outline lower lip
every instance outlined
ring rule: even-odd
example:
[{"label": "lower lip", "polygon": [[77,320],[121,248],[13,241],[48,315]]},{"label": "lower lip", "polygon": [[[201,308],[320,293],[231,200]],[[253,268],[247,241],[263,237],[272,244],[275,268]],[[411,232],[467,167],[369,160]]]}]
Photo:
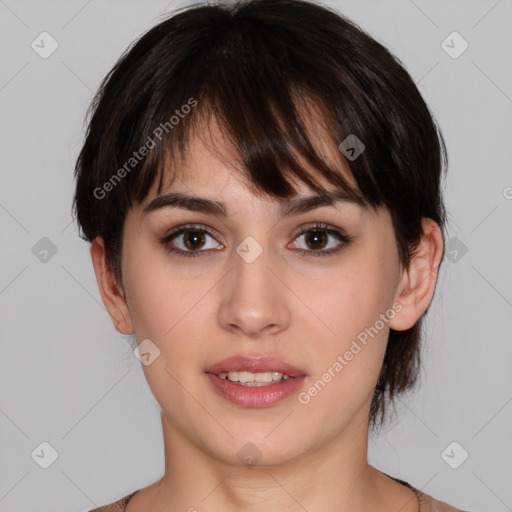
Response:
[{"label": "lower lip", "polygon": [[219,377],[215,374],[207,373],[207,376],[216,391],[223,397],[233,403],[248,407],[265,407],[270,406],[288,397],[298,391],[303,384],[305,376],[291,378],[285,381],[264,386],[252,387],[244,386]]}]

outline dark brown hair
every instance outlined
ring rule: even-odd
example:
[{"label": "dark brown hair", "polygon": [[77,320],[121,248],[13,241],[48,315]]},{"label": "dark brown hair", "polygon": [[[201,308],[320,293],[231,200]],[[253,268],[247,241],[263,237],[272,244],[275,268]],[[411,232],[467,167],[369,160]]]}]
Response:
[{"label": "dark brown hair", "polygon": [[[177,11],[147,32],[126,51],[103,81],[90,108],[88,131],[75,168],[76,190],[73,205],[82,238],[91,242],[97,236],[104,240],[109,268],[122,286],[121,254],[124,219],[133,202],[142,203],[157,180],[160,193],[164,174],[170,172],[169,163],[184,155],[192,132],[209,119],[217,120],[255,189],[276,198],[288,198],[296,194],[287,177],[296,177],[317,192],[325,191],[304,167],[317,170],[328,182],[353,194],[373,208],[387,208],[391,214],[401,264],[406,268],[422,234],[421,218],[431,218],[443,228],[445,215],[439,183],[447,158],[441,133],[413,80],[396,57],[351,21],[324,6],[303,0],[251,0],[232,3],[200,4]],[[420,319],[414,327],[402,332],[391,330],[382,369],[371,403],[371,427],[383,423],[387,399],[415,386],[420,362]],[[345,162],[358,186],[351,187],[340,171],[340,166],[326,160],[315,148],[301,109],[307,104],[318,115],[336,147],[352,134],[366,146],[358,158],[345,158],[340,149],[340,162]]]}]

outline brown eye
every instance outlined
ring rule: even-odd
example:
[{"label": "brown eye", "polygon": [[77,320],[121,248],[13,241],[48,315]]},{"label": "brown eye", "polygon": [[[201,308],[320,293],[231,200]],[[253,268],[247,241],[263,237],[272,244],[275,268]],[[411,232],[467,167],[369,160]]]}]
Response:
[{"label": "brown eye", "polygon": [[183,240],[184,245],[189,249],[192,250],[200,248],[204,245],[205,241],[205,237],[202,231],[194,230],[189,230],[184,233]]},{"label": "brown eye", "polygon": [[305,236],[305,241],[308,247],[313,250],[319,249],[323,249],[327,243],[328,237],[325,231],[319,230],[311,230],[307,232],[310,234]]},{"label": "brown eye", "polygon": [[352,242],[352,238],[348,235],[336,229],[331,228],[323,223],[319,223],[304,230],[297,235],[293,244],[295,249],[306,256],[326,256],[333,255],[348,245]]},{"label": "brown eye", "polygon": [[216,235],[209,227],[196,225],[187,225],[177,228],[161,239],[161,243],[170,253],[182,256],[206,256],[213,249],[218,250],[223,248],[223,245],[216,240]]}]

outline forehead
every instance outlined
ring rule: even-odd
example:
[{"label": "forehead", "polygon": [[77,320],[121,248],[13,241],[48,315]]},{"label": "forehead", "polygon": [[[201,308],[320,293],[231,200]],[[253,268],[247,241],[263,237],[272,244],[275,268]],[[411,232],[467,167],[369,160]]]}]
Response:
[{"label": "forehead", "polygon": [[309,165],[301,155],[296,152],[294,157],[309,176],[324,193],[315,191],[292,172],[284,167],[273,171],[265,166],[265,162],[258,164],[257,172],[265,182],[272,182],[271,172],[280,173],[292,187],[293,193],[279,198],[267,192],[257,185],[242,160],[241,150],[235,146],[233,139],[213,117],[196,124],[189,133],[188,140],[182,151],[174,152],[168,151],[165,156],[165,161],[162,171],[162,187],[158,188],[158,183],[154,183],[144,203],[145,208],[157,198],[174,191],[189,196],[206,196],[213,198],[222,195],[229,195],[229,190],[235,190],[236,194],[247,198],[252,196],[280,201],[287,201],[294,196],[316,196],[317,200],[319,195],[326,196],[319,200],[328,205],[329,198],[348,200],[362,205],[364,201],[358,189],[356,181],[343,157],[317,114],[313,114],[307,127],[316,152],[342,175],[348,184],[347,188],[341,189],[326,180],[318,170]]}]

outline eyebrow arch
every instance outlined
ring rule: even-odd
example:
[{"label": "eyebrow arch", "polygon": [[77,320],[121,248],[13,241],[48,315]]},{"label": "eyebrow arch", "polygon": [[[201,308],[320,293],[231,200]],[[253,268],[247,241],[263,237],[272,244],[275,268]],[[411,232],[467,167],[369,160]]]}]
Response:
[{"label": "eyebrow arch", "polygon": [[[364,202],[360,195],[355,191],[338,190],[315,195],[303,196],[296,196],[281,205],[280,216],[282,218],[303,213],[325,206],[334,206],[341,202],[350,202],[363,206]],[[220,217],[228,217],[228,213],[224,203],[215,201],[204,197],[193,196],[178,192],[173,192],[156,197],[144,209],[144,214],[164,208],[179,208],[209,214]]]}]

